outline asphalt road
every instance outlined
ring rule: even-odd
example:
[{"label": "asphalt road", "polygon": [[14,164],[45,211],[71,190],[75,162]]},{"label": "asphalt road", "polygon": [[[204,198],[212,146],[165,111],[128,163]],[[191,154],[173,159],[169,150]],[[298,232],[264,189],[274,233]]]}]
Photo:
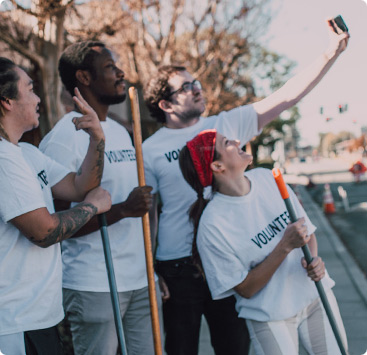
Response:
[{"label": "asphalt road", "polygon": [[[366,276],[367,274],[367,187],[367,181],[365,180],[359,183],[349,182],[331,182],[329,183],[336,208],[336,212],[327,216],[334,229],[346,247],[350,252]],[[314,188],[308,189],[311,195],[317,203],[321,206],[323,205],[323,200],[324,184],[317,184]],[[343,203],[338,191],[339,186],[343,187],[347,194],[348,203],[350,208],[348,212],[345,209]]]},{"label": "asphalt road", "polygon": [[[323,206],[323,200],[324,184],[329,183],[336,207],[336,212],[327,216],[331,224],[346,247],[350,252],[366,276],[367,274],[367,172],[362,178],[360,183],[355,183],[353,175],[348,170],[352,163],[361,158],[354,155],[351,155],[333,159],[328,159],[322,158],[316,161],[312,160],[305,163],[298,163],[290,164],[287,168],[287,173],[290,174],[290,183],[301,184],[307,185],[309,177],[316,186],[308,190],[315,201],[321,206]],[[346,210],[337,189],[340,185],[346,192],[348,203],[350,209]],[[363,163],[367,166],[367,158],[362,158]],[[291,176],[296,177],[293,182]]]}]

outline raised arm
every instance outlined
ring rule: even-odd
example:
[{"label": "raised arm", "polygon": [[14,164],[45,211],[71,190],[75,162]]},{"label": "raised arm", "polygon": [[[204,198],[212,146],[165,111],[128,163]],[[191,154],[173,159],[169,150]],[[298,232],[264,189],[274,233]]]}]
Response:
[{"label": "raised arm", "polygon": [[51,215],[46,208],[40,208],[35,210],[13,218],[10,222],[16,227],[33,243],[41,247],[45,248],[56,243],[69,238],[76,232],[95,215],[101,213],[108,211],[111,206],[110,194],[99,186],[88,193],[84,201],[73,208],[66,211],[58,212]]},{"label": "raised arm", "polygon": [[76,130],[82,129],[90,135],[90,141],[87,153],[77,173],[71,173],[52,188],[53,195],[67,201],[82,201],[88,191],[98,186],[101,181],[103,171],[104,159],[105,137],[98,117],[95,112],[82,97],[78,89],[76,87],[73,99],[83,116],[74,118],[73,120]]},{"label": "raised arm", "polygon": [[268,123],[278,117],[280,113],[296,104],[318,84],[328,71],[342,52],[346,49],[349,38],[349,33],[344,33],[339,30],[336,34],[333,28],[333,20],[328,20],[327,24],[330,38],[329,46],[326,51],[311,64],[284,84],[281,88],[262,100],[254,103],[254,108],[258,115],[258,128],[261,129]]}]

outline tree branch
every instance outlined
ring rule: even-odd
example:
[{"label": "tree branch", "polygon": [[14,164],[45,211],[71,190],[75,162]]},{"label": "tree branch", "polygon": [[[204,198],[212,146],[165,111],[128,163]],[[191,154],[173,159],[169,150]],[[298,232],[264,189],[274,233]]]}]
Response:
[{"label": "tree branch", "polygon": [[24,8],[24,7],[19,4],[14,0],[10,0],[11,2],[15,7],[17,9],[23,12],[33,16],[37,17],[37,14],[36,14],[29,9]]},{"label": "tree branch", "polygon": [[0,34],[0,40],[8,44],[10,48],[20,53],[20,54],[28,59],[39,67],[42,67],[44,62],[43,58],[34,52],[23,46],[14,38],[10,36],[3,31],[1,31]]},{"label": "tree branch", "polygon": [[167,60],[170,56],[171,50],[169,50],[169,46],[174,42],[175,37],[175,33],[177,21],[179,17],[182,13],[184,8],[184,5],[183,0],[175,0],[173,13],[169,30],[163,50],[163,55],[162,57]]}]

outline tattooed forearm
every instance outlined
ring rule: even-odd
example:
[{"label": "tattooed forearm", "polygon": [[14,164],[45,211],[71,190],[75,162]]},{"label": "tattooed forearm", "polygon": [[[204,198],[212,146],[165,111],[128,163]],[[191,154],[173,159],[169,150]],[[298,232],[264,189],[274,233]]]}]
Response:
[{"label": "tattooed forearm", "polygon": [[69,238],[75,233],[91,219],[97,213],[97,209],[93,204],[83,202],[79,204],[73,208],[69,210],[60,212],[54,214],[55,218],[58,218],[59,223],[55,229],[49,231],[48,235],[42,239],[38,240],[32,240],[33,242],[42,247],[47,247],[61,241]]},{"label": "tattooed forearm", "polygon": [[[87,155],[89,159],[85,159],[76,174],[77,177],[81,177],[84,182],[81,187],[83,191],[85,187],[85,179],[87,183],[87,186],[91,187],[95,187],[100,184],[102,177],[104,164],[104,160],[105,140],[101,139],[96,145],[95,150],[90,147]],[[89,158],[91,158],[89,154],[91,154],[91,148],[93,151],[93,160]]]},{"label": "tattooed forearm", "polygon": [[103,139],[98,143],[97,147],[98,157],[96,164],[97,173],[97,177],[100,181],[101,180],[103,172],[104,162],[104,156],[105,144],[105,140]]},{"label": "tattooed forearm", "polygon": [[[96,148],[97,154],[97,158],[94,165],[92,169],[96,171],[96,175],[95,173],[96,178],[100,181],[102,177],[104,164],[104,156],[105,144],[105,140],[101,139]],[[77,172],[77,176],[83,175],[82,174],[82,165]]]}]

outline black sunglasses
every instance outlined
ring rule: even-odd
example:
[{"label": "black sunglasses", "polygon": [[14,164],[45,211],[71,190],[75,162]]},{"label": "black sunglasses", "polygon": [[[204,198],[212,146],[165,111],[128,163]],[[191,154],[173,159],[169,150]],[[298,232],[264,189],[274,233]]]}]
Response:
[{"label": "black sunglasses", "polygon": [[179,89],[172,92],[167,96],[170,97],[176,93],[182,92],[186,92],[186,93],[193,90],[194,88],[194,87],[199,90],[203,89],[202,88],[201,82],[195,79],[191,82],[187,82],[183,83],[181,87]]}]

